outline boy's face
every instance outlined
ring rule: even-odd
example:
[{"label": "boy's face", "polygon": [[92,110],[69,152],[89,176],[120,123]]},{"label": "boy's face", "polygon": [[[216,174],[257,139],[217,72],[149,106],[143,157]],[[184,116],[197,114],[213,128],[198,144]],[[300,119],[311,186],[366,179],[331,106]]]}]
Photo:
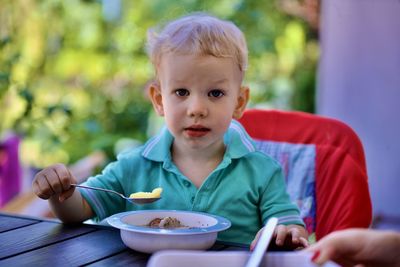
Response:
[{"label": "boy's face", "polygon": [[241,86],[242,74],[238,67],[231,58],[217,58],[212,56],[182,55],[169,53],[164,55],[158,68],[159,86],[155,85],[150,88],[150,94],[153,105],[158,114],[165,117],[166,123],[168,128],[175,138],[174,145],[183,145],[188,148],[208,148],[214,145],[221,146],[223,135],[229,126],[232,118],[240,118],[246,106],[249,96],[249,89]]}]

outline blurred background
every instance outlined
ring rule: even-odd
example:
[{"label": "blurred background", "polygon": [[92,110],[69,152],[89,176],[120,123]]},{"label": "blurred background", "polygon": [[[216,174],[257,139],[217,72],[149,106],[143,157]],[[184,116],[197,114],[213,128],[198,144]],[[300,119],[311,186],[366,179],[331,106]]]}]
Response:
[{"label": "blurred background", "polygon": [[153,70],[144,50],[147,29],[161,24],[192,11],[204,11],[234,22],[245,34],[249,49],[249,65],[245,82],[251,89],[250,107],[256,107],[304,111],[334,117],[350,125],[360,136],[365,148],[375,214],[377,218],[388,215],[396,224],[400,214],[398,193],[400,168],[397,155],[400,150],[398,118],[394,116],[399,112],[400,34],[400,2],[396,0],[373,1],[343,0],[280,0],[270,1],[220,0],[149,1],[141,0],[0,0],[0,162],[13,158],[8,177],[0,175],[0,208],[9,211],[45,216],[47,205],[31,195],[30,188],[33,175],[40,169],[56,162],[68,163],[79,178],[83,179],[102,168],[107,162],[112,161],[121,150],[140,144],[155,133],[161,122],[153,113],[145,92],[146,84],[153,79]]}]

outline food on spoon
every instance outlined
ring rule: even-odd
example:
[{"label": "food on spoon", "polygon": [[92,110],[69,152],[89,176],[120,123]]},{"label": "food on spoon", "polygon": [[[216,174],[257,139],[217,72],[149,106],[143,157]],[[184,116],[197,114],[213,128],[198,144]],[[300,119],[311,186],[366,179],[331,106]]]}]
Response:
[{"label": "food on spoon", "polygon": [[160,187],[153,189],[152,192],[142,192],[132,193],[130,196],[130,198],[135,198],[133,199],[142,198],[159,198],[161,197],[162,189],[163,188]]},{"label": "food on spoon", "polygon": [[148,225],[149,227],[156,228],[163,228],[167,229],[182,228],[186,228],[186,226],[182,225],[180,221],[178,219],[171,217],[167,217],[163,218],[156,218],[151,221],[150,222]]}]

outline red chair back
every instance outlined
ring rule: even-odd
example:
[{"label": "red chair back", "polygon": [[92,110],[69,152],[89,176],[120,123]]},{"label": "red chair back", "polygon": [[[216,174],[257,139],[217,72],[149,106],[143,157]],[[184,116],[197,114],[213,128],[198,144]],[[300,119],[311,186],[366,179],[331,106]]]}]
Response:
[{"label": "red chair back", "polygon": [[293,201],[296,201],[300,208],[309,233],[315,233],[317,240],[333,231],[353,227],[369,227],[372,219],[372,211],[364,151],[360,140],[354,131],[344,123],[337,120],[303,112],[251,109],[246,111],[240,121],[250,135],[256,142],[260,150],[272,156],[282,164],[285,174],[289,193]]}]

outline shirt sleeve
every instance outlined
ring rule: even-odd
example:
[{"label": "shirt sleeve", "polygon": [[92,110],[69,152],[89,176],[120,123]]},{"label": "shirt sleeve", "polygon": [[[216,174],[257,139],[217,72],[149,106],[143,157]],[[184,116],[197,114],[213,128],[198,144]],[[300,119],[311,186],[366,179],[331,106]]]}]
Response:
[{"label": "shirt sleeve", "polygon": [[263,224],[265,224],[269,218],[274,217],[278,218],[278,224],[282,224],[286,225],[293,224],[305,226],[303,221],[300,216],[300,212],[296,204],[291,201],[289,196],[286,190],[286,185],[283,177],[283,173],[281,167],[277,167],[271,178],[267,184],[263,193],[261,197],[261,203],[260,207]]},{"label": "shirt sleeve", "polygon": [[[81,194],[91,207],[93,211],[96,215],[93,219],[96,221],[100,221],[109,216],[116,213],[125,211],[126,201],[122,198],[115,194],[101,191],[87,189],[83,188],[79,188]],[[114,190],[114,191],[124,193],[123,187],[120,182],[123,176],[123,172],[119,161],[108,164],[101,174],[91,177],[85,182],[82,184],[88,186],[97,187]]]}]

